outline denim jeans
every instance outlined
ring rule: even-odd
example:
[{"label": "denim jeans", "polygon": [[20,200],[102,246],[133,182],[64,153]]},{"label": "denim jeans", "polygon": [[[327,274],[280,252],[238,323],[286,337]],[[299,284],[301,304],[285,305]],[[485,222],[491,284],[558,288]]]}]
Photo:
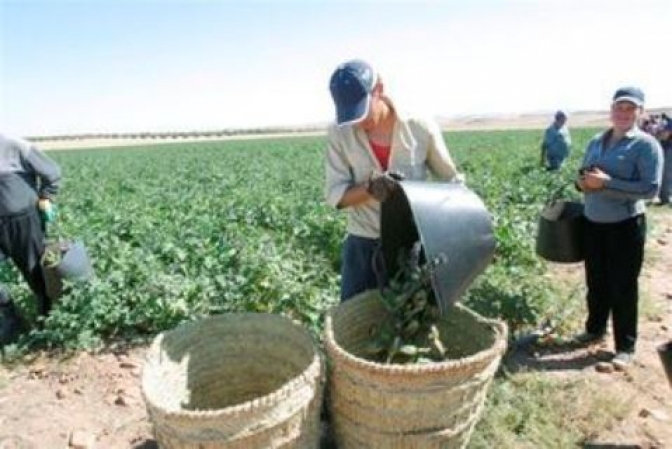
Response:
[{"label": "denim jeans", "polygon": [[342,252],[341,279],[341,302],[349,299],[358,294],[367,290],[378,288],[378,277],[384,278],[382,263],[376,265],[380,270],[374,268],[374,260],[379,252],[380,240],[362,237],[350,234],[348,234],[345,240]]}]

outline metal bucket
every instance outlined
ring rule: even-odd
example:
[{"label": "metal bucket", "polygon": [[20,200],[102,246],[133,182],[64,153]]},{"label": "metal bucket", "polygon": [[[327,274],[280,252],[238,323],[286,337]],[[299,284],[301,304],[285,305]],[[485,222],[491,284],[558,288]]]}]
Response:
[{"label": "metal bucket", "polygon": [[58,267],[58,272],[66,279],[80,281],[89,281],[93,275],[93,268],[85,246],[82,241],[76,240],[71,242]]},{"label": "metal bucket", "polygon": [[657,351],[667,376],[669,384],[672,388],[672,340],[657,346]]},{"label": "metal bucket", "polygon": [[[73,241],[63,241],[54,243],[47,245],[45,252],[42,258],[42,266],[45,278],[45,282],[48,296],[53,300],[59,299],[63,292],[63,280],[70,280],[80,282],[85,282],[92,278],[94,273],[91,261],[84,245],[82,241],[77,240]],[[55,252],[60,253],[60,259],[58,263],[54,265],[49,265],[46,261],[47,252]]]},{"label": "metal bucket", "polygon": [[[583,228],[585,221],[583,214],[584,207],[582,203],[571,201],[563,201],[549,204],[539,217],[536,244],[536,251],[539,256],[549,261],[564,263],[572,263],[584,260]],[[556,208],[561,207],[557,217],[549,216],[544,213],[552,208]]]},{"label": "metal bucket", "polygon": [[477,275],[487,267],[494,253],[495,245],[491,216],[478,196],[462,184],[413,181],[402,181],[400,186],[381,207],[381,243],[386,273],[395,274],[399,268],[398,254],[411,249],[416,241],[421,240],[424,260],[445,256],[447,263],[440,264],[432,274],[432,287],[442,314],[446,313],[453,304],[458,301]]}]

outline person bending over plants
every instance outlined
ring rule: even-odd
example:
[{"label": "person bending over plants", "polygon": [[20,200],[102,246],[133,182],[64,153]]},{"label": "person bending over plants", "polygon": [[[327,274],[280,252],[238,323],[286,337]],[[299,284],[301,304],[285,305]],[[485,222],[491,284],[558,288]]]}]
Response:
[{"label": "person bending over plants", "polygon": [[[35,295],[38,315],[42,317],[47,315],[51,307],[51,301],[46,292],[45,281],[40,259],[44,251],[45,239],[45,223],[55,219],[55,210],[52,202],[59,190],[61,175],[60,167],[35,146],[25,140],[0,134],[0,259],[12,259]],[[10,293],[4,285],[0,283],[0,346],[13,342],[19,336],[22,326],[22,320],[18,314]]]},{"label": "person bending over plants", "polygon": [[386,93],[382,79],[370,64],[362,60],[350,60],[339,65],[330,78],[330,91],[336,108],[336,122],[329,128],[326,161],[326,200],[329,205],[348,211],[347,235],[342,252],[341,275],[341,301],[346,300],[361,292],[378,287],[378,280],[371,264],[380,242],[380,217],[381,203],[386,200],[402,179],[426,180],[429,170],[435,179],[443,181],[463,181],[447,149],[439,127],[433,120],[422,119],[404,114]]}]

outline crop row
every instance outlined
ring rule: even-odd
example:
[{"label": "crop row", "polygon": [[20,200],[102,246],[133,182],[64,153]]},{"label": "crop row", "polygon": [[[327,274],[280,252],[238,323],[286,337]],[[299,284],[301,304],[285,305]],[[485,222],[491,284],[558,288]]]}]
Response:
[{"label": "crop row", "polygon": [[[290,138],[172,144],[137,147],[52,152],[51,156],[60,163],[66,176],[59,200],[59,221],[49,230],[49,238],[83,239],[93,260],[96,276],[89,284],[71,286],[41,330],[34,330],[25,342],[52,346],[89,347],[111,339],[150,335],[184,320],[214,313],[244,310],[283,313],[303,322],[318,334],[325,309],[337,303],[340,245],[345,232],[345,215],[323,204],[323,157],[326,143],[323,137]],[[568,164],[558,173],[550,174],[539,168],[539,131],[505,131],[450,133],[445,137],[458,164],[466,172],[468,185],[482,197],[493,216],[497,243],[495,261],[474,284],[464,301],[484,314],[506,318],[515,331],[534,326],[558,308],[554,290],[541,276],[547,267],[534,254],[534,235],[538,210],[554,189],[571,179],[580,151],[592,131],[579,130],[574,137],[578,144]],[[30,294],[14,270],[5,265],[0,272],[0,278],[9,283],[25,312],[31,312]]]}]

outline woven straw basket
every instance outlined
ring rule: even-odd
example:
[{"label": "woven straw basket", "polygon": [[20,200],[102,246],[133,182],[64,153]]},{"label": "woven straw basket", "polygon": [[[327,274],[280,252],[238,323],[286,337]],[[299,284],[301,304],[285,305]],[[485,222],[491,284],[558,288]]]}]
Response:
[{"label": "woven straw basket", "polygon": [[388,316],[377,292],[367,292],[336,306],[328,313],[325,328],[325,343],[329,364],[329,403],[335,436],[339,449],[383,448],[388,449],[403,448],[424,449],[466,447],[475,424],[480,417],[488,388],[507,345],[507,329],[504,323],[483,318],[459,304],[452,307],[447,315],[438,325],[449,360],[430,364],[388,365],[369,361],[360,356],[369,339],[372,327],[378,325]]},{"label": "woven straw basket", "polygon": [[215,316],[184,324],[175,329],[158,335],[149,349],[142,376],[142,389],[155,437],[161,448],[185,449],[318,448],[320,433],[319,417],[322,395],[322,363],[318,352],[308,332],[285,317],[268,314],[240,313]]}]

